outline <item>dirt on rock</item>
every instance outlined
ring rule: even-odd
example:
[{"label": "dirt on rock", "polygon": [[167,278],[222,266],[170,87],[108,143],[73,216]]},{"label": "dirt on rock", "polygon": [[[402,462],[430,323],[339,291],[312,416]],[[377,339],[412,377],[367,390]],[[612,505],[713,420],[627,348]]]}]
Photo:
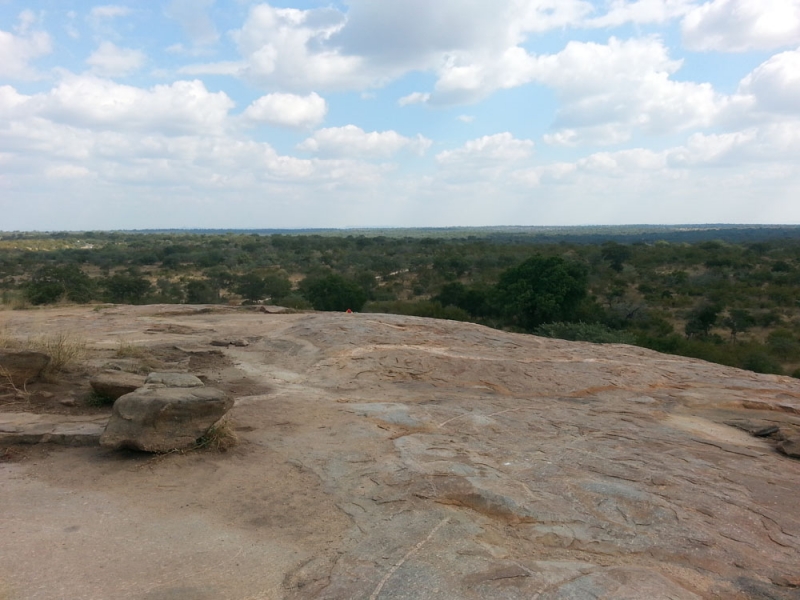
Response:
[{"label": "dirt on rock", "polygon": [[[138,373],[145,369],[191,373],[237,398],[230,417],[240,441],[231,451],[149,455],[97,447],[19,446],[0,451],[0,596],[3,600],[124,598],[137,600],[272,599],[384,600],[399,599],[796,599],[800,598],[800,462],[775,450],[800,432],[800,380],[762,375],[622,345],[576,343],[502,332],[471,324],[378,314],[268,314],[253,310],[118,306],[0,312],[0,325],[11,336],[35,335],[45,328],[83,336],[90,350],[85,363],[59,381],[31,385],[48,392],[37,401],[0,396],[0,412],[102,416],[109,408],[91,406],[81,394],[92,374],[111,367]],[[247,345],[211,346],[213,340],[247,340]],[[57,401],[69,393],[79,399],[72,407]]]}]

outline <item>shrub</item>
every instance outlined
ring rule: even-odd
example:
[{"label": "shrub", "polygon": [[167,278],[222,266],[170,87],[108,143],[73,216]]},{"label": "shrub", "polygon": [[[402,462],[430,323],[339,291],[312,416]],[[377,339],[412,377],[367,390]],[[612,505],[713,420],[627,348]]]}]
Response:
[{"label": "shrub", "polygon": [[534,333],[546,337],[575,341],[583,341],[597,343],[611,343],[636,344],[636,337],[627,331],[614,330],[604,325],[597,323],[570,323],[558,322],[539,326]]},{"label": "shrub", "polygon": [[103,283],[108,301],[116,303],[133,304],[144,304],[147,300],[147,296],[151,289],[151,284],[147,279],[133,273],[119,273],[105,279]]},{"label": "shrub", "polygon": [[530,331],[547,322],[575,321],[576,311],[587,294],[588,272],[582,265],[556,257],[534,256],[517,266],[503,272],[495,289],[495,301],[498,309],[510,322]]},{"label": "shrub", "polygon": [[65,298],[71,301],[81,303],[89,302],[92,298],[93,287],[91,279],[76,265],[65,265],[63,266],[45,266],[36,271],[24,288],[26,299],[35,305],[53,303]]},{"label": "shrub", "polygon": [[756,351],[746,356],[742,364],[742,368],[753,371],[757,373],[770,374],[782,374],[783,372],[780,364],[765,352],[761,351]]},{"label": "shrub", "polygon": [[311,303],[315,310],[328,311],[345,311],[349,309],[360,312],[366,302],[368,296],[358,284],[339,275],[332,274],[309,281],[303,281],[303,294]]}]

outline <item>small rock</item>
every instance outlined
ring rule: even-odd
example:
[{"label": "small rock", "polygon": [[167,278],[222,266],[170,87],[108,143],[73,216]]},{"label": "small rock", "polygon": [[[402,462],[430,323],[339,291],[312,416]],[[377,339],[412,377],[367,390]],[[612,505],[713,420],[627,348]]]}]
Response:
[{"label": "small rock", "polygon": [[52,399],[54,396],[54,394],[50,392],[46,391],[42,391],[38,394],[41,398],[46,399]]},{"label": "small rock", "polygon": [[781,587],[792,588],[800,588],[800,575],[791,575],[789,576],[777,576],[772,578],[772,582],[776,585]]},{"label": "small rock", "polygon": [[90,380],[90,385],[97,394],[106,398],[115,400],[124,395],[132,392],[145,384],[145,379],[142,375],[137,375],[120,371],[101,373]]},{"label": "small rock", "polygon": [[120,398],[114,403],[112,415],[100,440],[102,446],[113,449],[127,448],[150,452],[164,452],[172,450],[190,448],[220,419],[228,412],[235,402],[220,390],[212,388],[152,388],[146,386]]},{"label": "small rock", "polygon": [[780,428],[777,426],[766,426],[768,427],[763,427],[752,432],[752,435],[756,437],[768,437],[780,431]]},{"label": "small rock", "polygon": [[259,312],[267,314],[279,314],[287,312],[287,310],[285,307],[275,306],[272,305],[268,306],[263,305],[258,308]]},{"label": "small rock", "polygon": [[229,346],[244,347],[249,346],[249,342],[245,339],[232,339],[230,340],[215,340],[211,341],[211,346],[222,346],[226,347]]},{"label": "small rock", "polygon": [[77,403],[75,398],[73,397],[66,397],[59,400],[59,403],[64,406],[68,407],[72,407],[76,406]]},{"label": "small rock", "polygon": [[16,387],[22,387],[28,382],[38,377],[50,362],[50,357],[46,354],[40,352],[26,351],[0,351],[0,385],[4,385],[9,382]]},{"label": "small rock", "polygon": [[193,375],[185,373],[159,373],[155,372],[149,374],[145,381],[146,384],[160,384],[170,388],[184,388],[203,387],[204,383],[200,379]]},{"label": "small rock", "polygon": [[787,439],[778,444],[777,450],[787,456],[793,458],[800,459],[800,436],[796,436]]}]

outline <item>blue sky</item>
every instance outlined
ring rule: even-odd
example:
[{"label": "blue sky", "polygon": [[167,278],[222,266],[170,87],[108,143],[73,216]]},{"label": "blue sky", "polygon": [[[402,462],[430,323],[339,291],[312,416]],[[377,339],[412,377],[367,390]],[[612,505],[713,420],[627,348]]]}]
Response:
[{"label": "blue sky", "polygon": [[492,0],[316,1],[178,0],[112,3],[0,0],[0,230],[73,230],[78,229],[538,225],[653,223],[800,223],[800,0]]}]

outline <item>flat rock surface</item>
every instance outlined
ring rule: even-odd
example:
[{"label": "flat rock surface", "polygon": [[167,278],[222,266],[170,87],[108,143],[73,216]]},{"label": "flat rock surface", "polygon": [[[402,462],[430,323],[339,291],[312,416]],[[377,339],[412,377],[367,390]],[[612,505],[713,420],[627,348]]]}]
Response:
[{"label": "flat rock surface", "polygon": [[72,416],[41,414],[4,412],[0,414],[0,444],[17,444],[53,443],[70,446],[84,446],[97,444],[108,420],[108,416]]},{"label": "flat rock surface", "polygon": [[91,378],[90,383],[95,393],[103,397],[115,400],[121,396],[132,392],[145,384],[146,379],[144,376],[120,371],[107,371]]},{"label": "flat rock surface", "polygon": [[776,451],[776,439],[757,437],[727,423],[751,422],[795,436],[800,423],[800,380],[766,376],[627,346],[575,343],[507,333],[469,324],[386,315],[306,314],[269,315],[243,310],[128,306],[99,310],[72,308],[0,314],[12,334],[23,334],[45,318],[51,328],[81,328],[93,348],[113,347],[123,330],[129,343],[160,341],[198,349],[213,339],[249,339],[250,346],[220,349],[233,367],[200,372],[209,386],[229,384],[238,377],[270,389],[269,393],[239,396],[230,414],[241,441],[228,453],[197,452],[150,458],[93,447],[56,449],[34,459],[0,463],[0,599],[98,598],[165,599],[553,599],[798,599],[800,462]]}]

